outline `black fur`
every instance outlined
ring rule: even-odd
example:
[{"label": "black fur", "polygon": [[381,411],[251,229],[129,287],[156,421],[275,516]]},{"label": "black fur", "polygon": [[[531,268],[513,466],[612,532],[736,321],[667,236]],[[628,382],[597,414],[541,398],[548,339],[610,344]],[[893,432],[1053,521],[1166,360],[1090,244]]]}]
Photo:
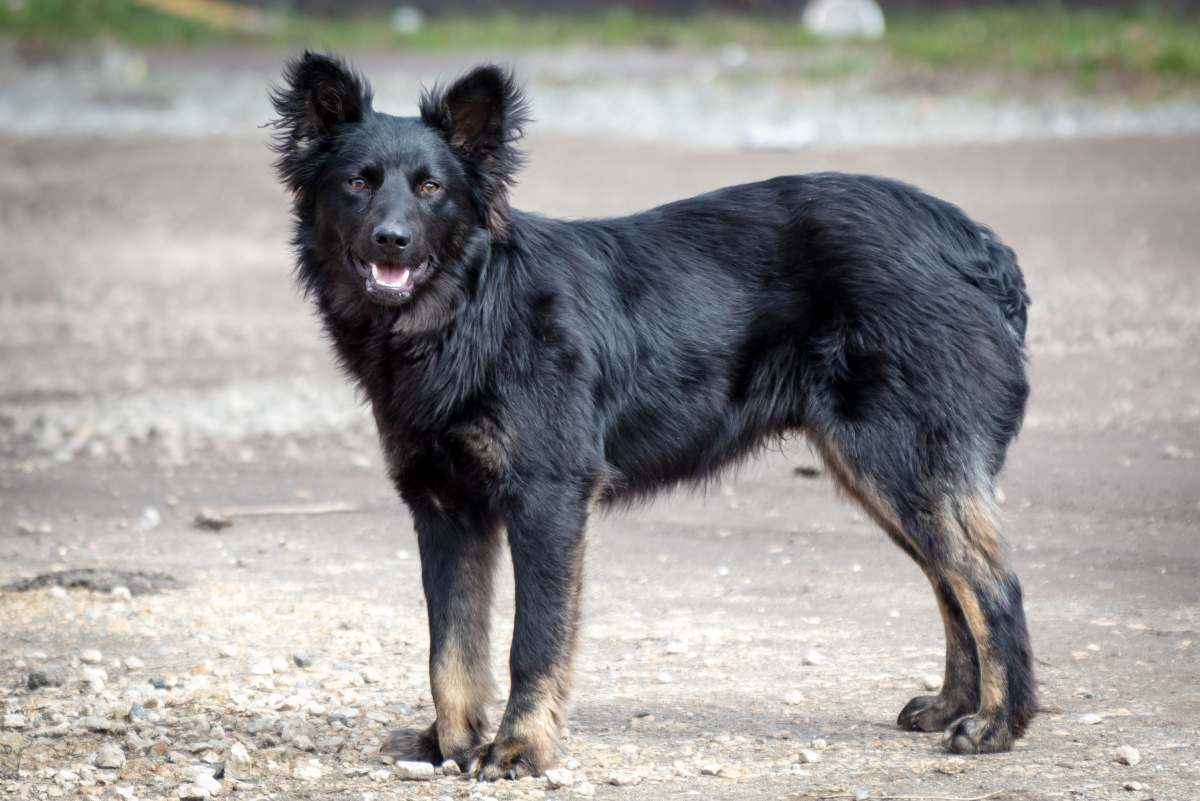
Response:
[{"label": "black fur", "polygon": [[[947,747],[960,751],[1006,750],[1036,710],[1031,654],[1017,579],[1007,564],[993,523],[991,482],[1020,426],[1028,391],[1022,355],[1028,298],[1013,252],[957,208],[894,180],[832,173],[786,177],[721,190],[619,219],[561,221],[511,210],[506,194],[523,159],[516,147],[527,110],[511,73],[488,65],[422,97],[420,118],[397,118],[372,111],[367,83],[334,58],[307,53],[287,66],[286,84],[271,95],[280,116],[278,171],[295,195],[300,282],[315,300],[340,358],[372,403],[391,478],[415,517],[431,626],[431,667],[438,721],[422,735],[400,734],[387,747],[396,755],[472,763],[484,779],[540,772],[553,758],[555,728],[565,699],[578,613],[584,528],[591,502],[635,499],[681,482],[700,482],[771,441],[801,432],[821,451],[837,481],[927,573],[942,606],[948,638],[946,687],[940,696],[913,700],[900,719],[907,728],[947,729]],[[486,743],[487,619],[495,544],[505,531],[516,571],[517,610],[508,708],[493,743]]]}]

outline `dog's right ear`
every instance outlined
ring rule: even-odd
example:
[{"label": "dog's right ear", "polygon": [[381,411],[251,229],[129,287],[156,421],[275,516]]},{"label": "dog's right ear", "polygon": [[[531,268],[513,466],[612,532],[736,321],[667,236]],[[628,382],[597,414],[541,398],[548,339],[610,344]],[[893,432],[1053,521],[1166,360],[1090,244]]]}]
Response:
[{"label": "dog's right ear", "polygon": [[301,57],[289,61],[284,70],[284,86],[271,86],[270,99],[279,117],[273,124],[278,131],[274,148],[281,156],[276,165],[281,177],[295,193],[301,191],[306,177],[305,164],[311,161],[313,144],[329,139],[343,126],[361,121],[371,111],[372,91],[365,79],[337,58],[306,51]]}]

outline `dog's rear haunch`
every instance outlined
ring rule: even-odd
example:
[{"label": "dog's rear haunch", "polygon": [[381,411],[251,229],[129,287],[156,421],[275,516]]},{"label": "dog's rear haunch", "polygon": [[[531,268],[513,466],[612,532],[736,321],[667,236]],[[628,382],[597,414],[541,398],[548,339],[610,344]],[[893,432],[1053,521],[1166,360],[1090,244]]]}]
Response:
[{"label": "dog's rear haunch", "polygon": [[[288,65],[284,85],[274,90],[279,175],[294,194],[300,283],[315,300],[342,363],[370,399],[392,480],[415,519],[430,626],[430,672],[436,720],[427,730],[393,733],[383,753],[438,763],[447,758],[487,779],[538,774],[554,762],[579,624],[585,526],[591,504],[637,498],[683,482],[699,482],[772,441],[799,432],[821,453],[835,482],[926,572],[944,621],[947,656],[941,694],[914,698],[898,716],[902,728],[943,732],[944,747],[959,753],[1006,751],[1038,709],[1020,587],[998,531],[992,483],[1020,426],[1028,391],[1022,355],[1028,298],[1013,252],[957,208],[894,180],[831,173],[785,177],[721,190],[619,219],[560,221],[510,209],[507,192],[524,157],[516,147],[527,113],[513,75],[489,65],[423,94],[418,118],[376,113],[366,81],[335,58],[308,53]],[[488,663],[493,570],[505,537],[515,566],[516,608],[508,705],[492,740],[485,708],[497,695]]]}]

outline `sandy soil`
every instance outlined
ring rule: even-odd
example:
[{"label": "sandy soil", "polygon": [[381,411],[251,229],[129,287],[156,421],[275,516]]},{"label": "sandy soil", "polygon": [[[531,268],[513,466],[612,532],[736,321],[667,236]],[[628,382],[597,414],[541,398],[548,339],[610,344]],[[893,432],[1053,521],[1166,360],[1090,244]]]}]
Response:
[{"label": "sandy soil", "polygon": [[[941,623],[920,571],[833,491],[801,442],[754,463],[704,497],[682,493],[591,525],[586,611],[573,716],[562,757],[576,787],[555,790],[542,779],[477,786],[454,775],[403,783],[375,755],[382,735],[394,725],[423,725],[431,719],[426,679],[427,637],[411,523],[384,480],[369,421],[332,365],[308,309],[290,285],[285,195],[273,183],[263,143],[243,140],[0,139],[0,583],[57,569],[100,566],[170,573],[187,586],[145,595],[53,588],[0,593],[0,785],[9,797],[176,797],[245,751],[250,764],[221,787],[236,798],[566,797],[594,792],[597,798],[876,798],[1199,798],[1200,458],[1200,138],[930,148],[709,154],[571,138],[536,139],[517,205],[563,215],[617,214],[734,182],[829,168],[899,176],[958,203],[993,226],[1020,254],[1034,299],[1029,336],[1035,392],[1026,427],[1001,478],[1007,534],[1024,584],[1046,710],[1011,754],[947,759],[936,736],[898,732],[894,715],[942,665]],[[191,521],[200,505],[351,503],[357,512],[241,518],[220,533],[197,530]],[[495,669],[502,678],[512,612],[509,578],[496,613]],[[26,676],[49,662],[67,668],[63,687],[28,690]],[[1119,745],[1139,750],[1135,766],[1112,761]],[[310,668],[290,661],[297,651],[313,655]]]}]

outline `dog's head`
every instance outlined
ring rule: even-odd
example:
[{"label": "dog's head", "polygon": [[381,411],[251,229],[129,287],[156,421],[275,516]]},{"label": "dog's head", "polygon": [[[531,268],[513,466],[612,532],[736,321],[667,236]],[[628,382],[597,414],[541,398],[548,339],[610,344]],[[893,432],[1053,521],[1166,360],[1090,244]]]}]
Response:
[{"label": "dog's head", "polygon": [[516,146],[526,119],[526,104],[511,74],[496,66],[480,66],[448,86],[436,86],[422,95],[419,117],[401,118],[373,111],[371,88],[361,76],[336,58],[307,52],[287,65],[284,86],[273,88],[271,99],[279,116],[276,145],[278,174],[295,195],[302,278],[312,288],[334,292],[333,302],[344,306],[363,301],[385,306],[419,305],[422,296],[446,295],[462,256],[505,240],[510,217],[507,191],[524,158]]}]

